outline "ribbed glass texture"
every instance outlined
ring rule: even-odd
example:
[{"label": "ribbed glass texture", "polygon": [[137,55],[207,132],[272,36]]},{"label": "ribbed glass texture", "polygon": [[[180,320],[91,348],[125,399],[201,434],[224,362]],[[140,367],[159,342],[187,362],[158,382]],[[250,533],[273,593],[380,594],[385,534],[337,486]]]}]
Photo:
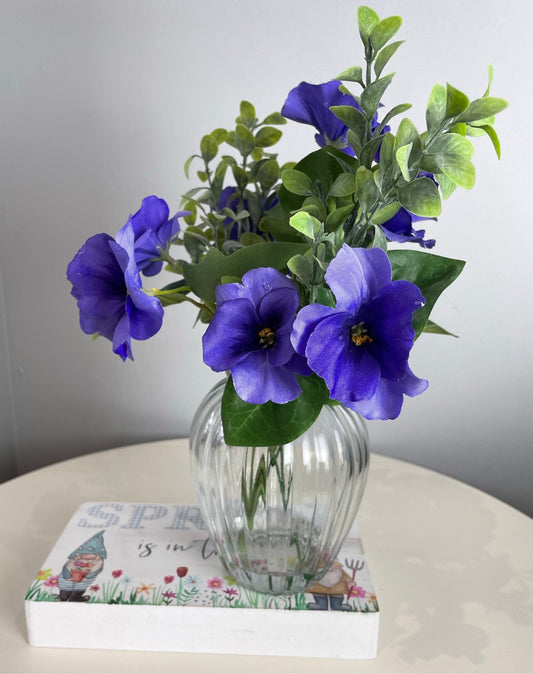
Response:
[{"label": "ribbed glass texture", "polygon": [[318,418],[311,428],[294,441],[282,446],[262,447],[238,447],[225,445],[221,419],[221,402],[225,380],[213,388],[200,405],[192,424],[190,440],[193,473],[199,504],[211,537],[221,559],[232,576],[245,587],[272,594],[284,594],[300,592],[321,578],[335,559],[340,547],[352,524],[364,490],[368,468],[368,439],[365,422],[359,415],[341,406],[324,406]]}]

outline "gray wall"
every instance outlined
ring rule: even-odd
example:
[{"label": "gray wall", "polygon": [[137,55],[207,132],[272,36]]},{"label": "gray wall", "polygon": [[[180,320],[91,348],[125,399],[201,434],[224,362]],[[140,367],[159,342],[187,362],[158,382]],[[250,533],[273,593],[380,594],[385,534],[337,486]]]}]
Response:
[{"label": "gray wall", "polygon": [[[351,0],[187,1],[93,0],[10,0],[0,2],[1,134],[0,163],[0,471],[3,478],[76,455],[138,441],[186,435],[195,408],[217,377],[202,364],[199,326],[193,330],[194,312],[179,306],[167,312],[163,331],[147,343],[134,343],[135,363],[122,363],[104,339],[94,343],[78,329],[76,306],[65,278],[65,266],[86,238],[100,230],[115,234],[147,194],[158,194],[177,210],[180,196],[189,186],[181,168],[205,132],[233,123],[241,98],[252,100],[261,116],[281,107],[288,90],[304,79],[321,83],[362,59],[354,22],[357,4]],[[397,74],[384,103],[412,102],[412,120],[421,128],[428,94],[434,82],[450,82],[474,97],[484,93],[488,63],[495,65],[494,94],[509,98],[511,106],[497,125],[504,153],[499,164],[486,138],[475,144],[478,182],[472,193],[457,191],[445,206],[444,215],[428,228],[438,241],[435,252],[469,261],[464,274],[442,299],[433,317],[461,339],[425,335],[416,345],[411,359],[414,372],[430,380],[430,389],[421,397],[407,401],[399,421],[370,423],[373,450],[437,469],[485,490],[533,514],[532,390],[531,221],[529,173],[532,151],[527,111],[531,108],[531,4],[490,0],[431,2],[423,0],[376,0],[372,6],[383,16],[400,13],[405,19],[400,37],[407,40],[392,62]],[[312,129],[287,125],[280,158],[288,161],[314,149]]]}]

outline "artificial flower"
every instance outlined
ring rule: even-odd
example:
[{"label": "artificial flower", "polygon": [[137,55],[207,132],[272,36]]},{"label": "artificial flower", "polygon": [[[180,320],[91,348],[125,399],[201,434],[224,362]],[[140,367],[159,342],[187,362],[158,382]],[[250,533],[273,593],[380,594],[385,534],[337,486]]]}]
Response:
[{"label": "artificial flower", "polygon": [[295,374],[309,374],[304,361],[295,352],[290,340],[294,317],[299,305],[299,294],[296,285],[276,269],[261,267],[246,272],[242,278],[242,283],[219,284],[216,289],[216,299],[217,309],[203,337],[203,352],[204,362],[217,372],[230,370],[237,395],[246,402],[260,404],[270,401],[282,404],[297,398],[302,391]]},{"label": "artificial flower", "polygon": [[135,214],[131,215],[123,229],[131,225],[134,233],[134,242],[135,260],[138,270],[146,276],[154,276],[160,272],[164,262],[160,259],[161,255],[175,239],[180,230],[179,218],[189,215],[191,211],[180,211],[169,219],[169,207],[165,201],[155,196],[148,196],[142,200],[141,208]]},{"label": "artificial flower", "polygon": [[[378,248],[369,249],[351,248],[345,244],[329,265],[325,278],[336,299],[336,308],[315,304],[307,305],[300,310],[294,323],[292,342],[297,352],[306,357],[310,368],[325,380],[332,398],[350,407],[361,401],[366,401],[366,416],[370,418],[391,418],[388,406],[382,404],[383,387],[403,381],[408,375],[408,358],[415,336],[412,321],[413,312],[424,304],[424,299],[418,287],[406,280],[391,281],[391,264],[385,252]],[[415,389],[409,385],[409,395]]]},{"label": "artificial flower", "polygon": [[124,360],[129,357],[132,361],[131,338],[145,340],[156,334],[162,325],[163,308],[159,300],[146,294],[143,290],[139,272],[135,262],[134,251],[134,232],[131,223],[119,231],[115,240],[107,234],[102,233],[93,236],[82,246],[67,268],[67,277],[72,285],[71,294],[76,298],[80,314],[80,327],[86,334],[98,334],[112,341],[114,351]]}]

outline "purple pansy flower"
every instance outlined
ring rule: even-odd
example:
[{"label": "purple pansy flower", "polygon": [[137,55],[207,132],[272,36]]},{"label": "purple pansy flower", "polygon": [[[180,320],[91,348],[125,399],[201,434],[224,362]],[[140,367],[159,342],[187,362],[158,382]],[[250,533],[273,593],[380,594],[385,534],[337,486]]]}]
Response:
[{"label": "purple pansy flower", "polygon": [[401,207],[398,211],[392,218],[381,225],[381,227],[388,240],[395,242],[402,243],[406,242],[417,243],[424,248],[432,248],[436,243],[435,239],[424,239],[425,233],[425,229],[415,230],[412,225],[415,222],[428,219],[413,214]]},{"label": "purple pansy flower", "polygon": [[[316,143],[322,147],[328,144],[333,145],[347,154],[354,156],[354,151],[347,143],[346,139],[348,128],[329,108],[337,105],[352,106],[361,112],[361,107],[352,95],[340,92],[339,88],[342,84],[340,80],[332,80],[332,81],[316,85],[302,82],[290,91],[280,113],[287,118],[295,121],[312,125],[318,132],[315,136]],[[372,121],[372,132],[377,128],[377,114]],[[385,127],[382,133],[386,133],[391,127]]]},{"label": "purple pansy flower", "polygon": [[68,266],[67,277],[72,284],[71,294],[76,298],[80,314],[80,327],[86,334],[98,334],[112,341],[114,351],[124,360],[128,357],[133,360],[131,348],[131,338],[142,340],[152,337],[162,326],[163,308],[157,297],[149,296],[143,291],[139,272],[135,262],[134,249],[134,231],[129,223],[117,235],[116,240],[104,233],[93,236],[83,245]]},{"label": "purple pansy flower", "polygon": [[303,358],[295,353],[290,340],[294,317],[299,305],[299,293],[295,284],[276,269],[263,267],[250,270],[243,275],[242,282],[218,285],[216,289],[217,310],[203,337],[203,361],[217,372],[230,370],[237,395],[244,401],[255,404],[262,404],[268,401],[282,404],[297,398],[302,391],[295,374],[310,375]]},{"label": "purple pansy flower", "polygon": [[399,415],[404,394],[416,395],[427,388],[427,382],[416,378],[409,369],[407,362],[415,334],[412,325],[413,312],[425,303],[420,290],[416,285],[404,280],[391,281],[391,264],[385,252],[377,248],[369,249],[351,248],[345,244],[329,265],[325,278],[337,301],[335,308],[314,304],[303,307],[296,318],[291,339],[296,351],[307,358],[308,366],[325,380],[332,398],[359,412],[367,418],[389,419]]},{"label": "purple pansy flower", "polygon": [[155,196],[149,196],[143,199],[141,207],[135,214],[131,215],[123,229],[131,225],[134,233],[134,241],[135,259],[138,269],[146,276],[154,276],[162,270],[163,262],[157,259],[170,243],[177,235],[180,230],[179,218],[190,214],[190,211],[180,211],[169,219],[169,207],[165,201]]}]

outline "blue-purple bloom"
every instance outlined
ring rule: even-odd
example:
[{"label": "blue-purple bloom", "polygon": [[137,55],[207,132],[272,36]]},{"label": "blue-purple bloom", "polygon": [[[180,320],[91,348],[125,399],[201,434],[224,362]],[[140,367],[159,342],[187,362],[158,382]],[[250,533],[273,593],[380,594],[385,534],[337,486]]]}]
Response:
[{"label": "blue-purple bloom", "polygon": [[161,271],[163,263],[160,259],[161,252],[166,250],[168,244],[172,242],[180,231],[179,218],[190,214],[190,211],[180,211],[169,219],[169,207],[165,201],[155,196],[149,196],[143,199],[141,207],[135,214],[131,215],[123,229],[131,226],[134,233],[134,239],[135,260],[139,271],[146,276],[154,276]]},{"label": "blue-purple bloom", "polygon": [[150,338],[161,328],[163,316],[163,307],[156,297],[149,296],[143,291],[139,272],[135,260],[133,227],[129,224],[120,230],[115,239],[104,233],[92,236],[80,249],[68,266],[67,277],[72,284],[71,294],[76,298],[80,314],[80,326],[84,333],[91,334],[98,334],[112,341],[114,351],[124,360],[129,357],[132,361],[131,338],[142,340]]},{"label": "blue-purple bloom", "polygon": [[[348,128],[329,108],[333,106],[352,106],[361,112],[361,107],[354,97],[338,90],[342,83],[340,80],[333,80],[325,83],[316,85],[302,82],[290,91],[281,111],[282,115],[289,119],[314,126],[318,132],[315,136],[316,143],[322,147],[328,144],[333,145],[347,154],[354,156],[354,150],[347,144],[347,136]],[[372,132],[378,127],[377,114],[372,123]],[[391,127],[384,127],[383,134],[388,131]]]},{"label": "blue-purple bloom", "polygon": [[424,299],[418,286],[404,280],[391,281],[391,264],[385,252],[377,248],[369,249],[351,248],[345,244],[329,265],[325,278],[336,299],[336,308],[315,304],[302,307],[295,320],[291,340],[297,352],[306,357],[309,367],[324,379],[332,398],[370,419],[392,419],[397,417],[401,409],[404,394],[411,396],[417,395],[427,388],[428,382],[414,376],[408,366],[408,358],[415,336],[412,321],[413,312],[424,304]]},{"label": "blue-purple bloom", "polygon": [[392,218],[381,225],[381,227],[388,240],[399,243],[409,242],[413,243],[417,243],[424,248],[432,248],[436,243],[435,239],[424,239],[425,233],[425,229],[415,230],[412,223],[428,219],[413,214],[401,207],[398,211]]},{"label": "blue-purple bloom", "polygon": [[230,370],[237,395],[244,401],[255,404],[262,404],[268,401],[283,404],[297,398],[302,391],[295,374],[310,375],[304,359],[296,354],[290,340],[294,318],[299,305],[299,293],[295,284],[276,269],[263,267],[250,270],[243,275],[242,282],[218,285],[216,289],[217,310],[203,337],[203,361],[217,372]]}]

